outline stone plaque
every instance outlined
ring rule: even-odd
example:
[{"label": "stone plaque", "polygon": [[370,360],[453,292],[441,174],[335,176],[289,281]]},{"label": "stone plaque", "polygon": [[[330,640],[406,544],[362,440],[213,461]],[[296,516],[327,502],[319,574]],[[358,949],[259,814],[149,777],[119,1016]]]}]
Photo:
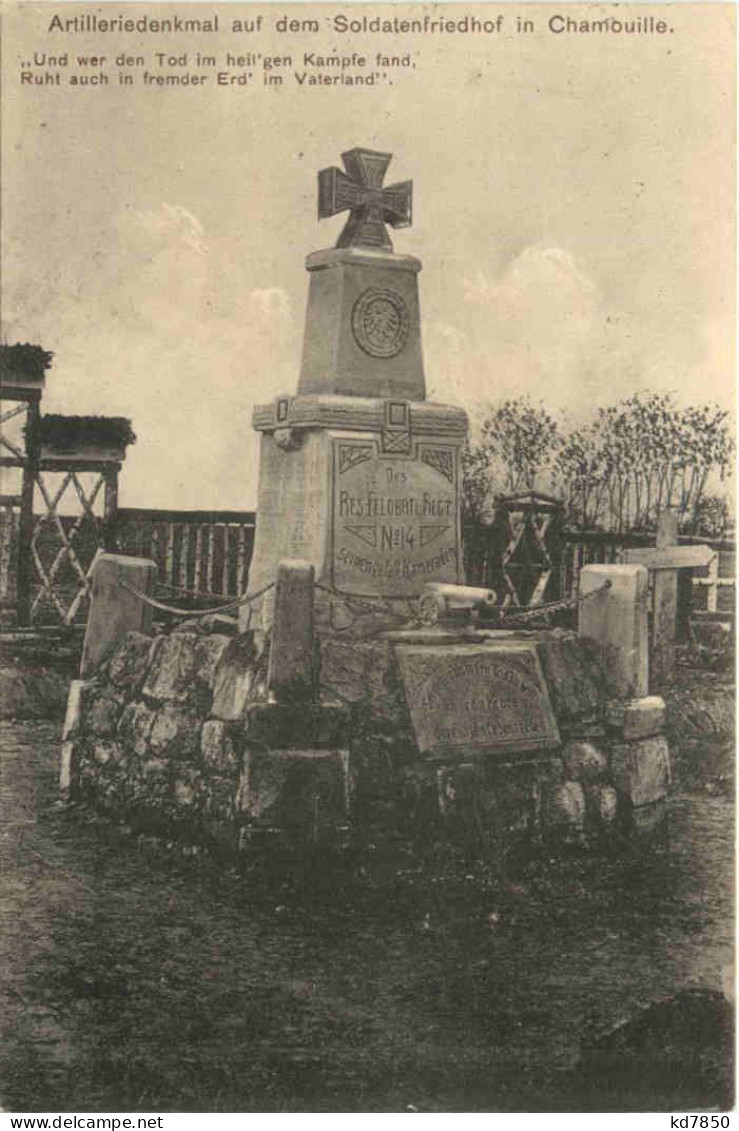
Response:
[{"label": "stone plaque", "polygon": [[379,439],[370,436],[365,439],[334,439],[333,480],[332,575],[334,588],[359,595],[416,596],[426,581],[458,582],[461,574],[455,450],[450,446],[416,443],[408,456],[381,450]]},{"label": "stone plaque", "polygon": [[535,644],[524,640],[486,645],[465,644],[448,646],[398,645],[396,650],[407,703],[419,751],[432,757],[533,751],[558,746],[560,739]]}]

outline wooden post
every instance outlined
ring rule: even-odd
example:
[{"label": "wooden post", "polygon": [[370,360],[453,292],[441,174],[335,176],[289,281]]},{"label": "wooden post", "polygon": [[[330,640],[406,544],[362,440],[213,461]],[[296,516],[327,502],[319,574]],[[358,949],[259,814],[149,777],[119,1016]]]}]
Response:
[{"label": "wooden post", "polygon": [[706,609],[710,612],[716,612],[718,609],[718,591],[719,569],[719,557],[717,553],[709,566],[709,575],[708,580]]},{"label": "wooden post", "polygon": [[[654,686],[658,687],[669,681],[674,673],[677,612],[677,569],[664,569],[654,571],[653,614],[651,641],[651,665],[650,670]],[[659,513],[655,548],[662,549],[678,545],[678,513],[673,510],[665,510]]]},{"label": "wooden post", "polygon": [[17,622],[20,627],[30,626],[31,597],[34,568],[31,545],[34,519],[33,512],[34,490],[38,459],[38,443],[37,434],[40,396],[28,400],[26,432],[25,458],[22,468],[22,484],[18,536],[17,595]]},{"label": "wooden post", "polygon": [[104,477],[103,547],[106,552],[113,553],[117,550],[118,483],[120,464],[115,463],[105,468],[103,473]]}]

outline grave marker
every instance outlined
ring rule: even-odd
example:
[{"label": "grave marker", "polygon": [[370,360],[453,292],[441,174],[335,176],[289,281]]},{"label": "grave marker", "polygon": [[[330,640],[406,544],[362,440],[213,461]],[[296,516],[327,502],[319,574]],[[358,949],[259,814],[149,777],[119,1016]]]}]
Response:
[{"label": "grave marker", "polygon": [[650,644],[650,672],[653,685],[659,686],[671,678],[674,670],[678,601],[678,571],[707,567],[717,554],[706,545],[678,545],[678,516],[676,511],[666,510],[659,514],[655,548],[623,550],[622,557],[625,562],[644,565],[653,575],[653,613]]}]

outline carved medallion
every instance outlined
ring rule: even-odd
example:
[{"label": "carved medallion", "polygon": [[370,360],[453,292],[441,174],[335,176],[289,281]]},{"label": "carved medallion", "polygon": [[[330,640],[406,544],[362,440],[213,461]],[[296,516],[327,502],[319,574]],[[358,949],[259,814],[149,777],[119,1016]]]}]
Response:
[{"label": "carved medallion", "polygon": [[385,358],[396,356],[405,346],[409,332],[409,312],[404,300],[397,292],[383,288],[368,288],[359,297],[355,303],[352,313],[352,328],[356,342],[363,351],[372,357]]}]

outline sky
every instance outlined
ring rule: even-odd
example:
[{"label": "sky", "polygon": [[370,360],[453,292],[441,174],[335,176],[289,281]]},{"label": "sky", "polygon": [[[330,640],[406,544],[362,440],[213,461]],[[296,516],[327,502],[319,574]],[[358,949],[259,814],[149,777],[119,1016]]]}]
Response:
[{"label": "sky", "polygon": [[[517,5],[351,5],[350,16],[504,16],[501,32],[483,35],[340,34],[327,23],[342,5],[12,4],[3,10],[2,340],[37,342],[55,353],[43,402],[44,411],[130,416],[138,437],[121,475],[121,506],[248,509],[256,504],[259,444],[250,424],[252,407],[297,387],[308,281],[304,256],[334,243],[344,220],[316,220],[316,174],[356,145],[394,153],[386,181],[414,180],[414,226],[393,234],[395,250],[421,257],[420,294],[428,397],[468,408],[474,427],[488,403],[527,393],[569,421],[639,390],[673,390],[680,400],[734,405],[734,5],[525,5],[535,32],[516,32]],[[303,52],[330,53],[364,53],[373,71],[377,52],[409,59],[410,66],[385,68],[377,87],[299,87],[288,67],[282,87],[265,87],[259,66],[247,87],[156,88],[119,86],[113,58],[120,50],[145,56],[147,71],[160,74],[153,53],[189,52],[188,71],[198,48],[225,60],[226,51],[289,55],[301,70]],[[213,15],[222,16],[219,35],[60,34],[47,31],[53,14]],[[64,71],[43,56],[105,52],[108,87],[20,85],[20,72],[36,51],[42,58],[32,72]],[[563,11],[579,20],[652,15],[674,29],[662,35],[553,34],[547,27],[552,14]],[[273,22],[282,15],[319,18],[319,34],[276,33]],[[233,33],[231,19],[263,17],[260,33]]]}]

